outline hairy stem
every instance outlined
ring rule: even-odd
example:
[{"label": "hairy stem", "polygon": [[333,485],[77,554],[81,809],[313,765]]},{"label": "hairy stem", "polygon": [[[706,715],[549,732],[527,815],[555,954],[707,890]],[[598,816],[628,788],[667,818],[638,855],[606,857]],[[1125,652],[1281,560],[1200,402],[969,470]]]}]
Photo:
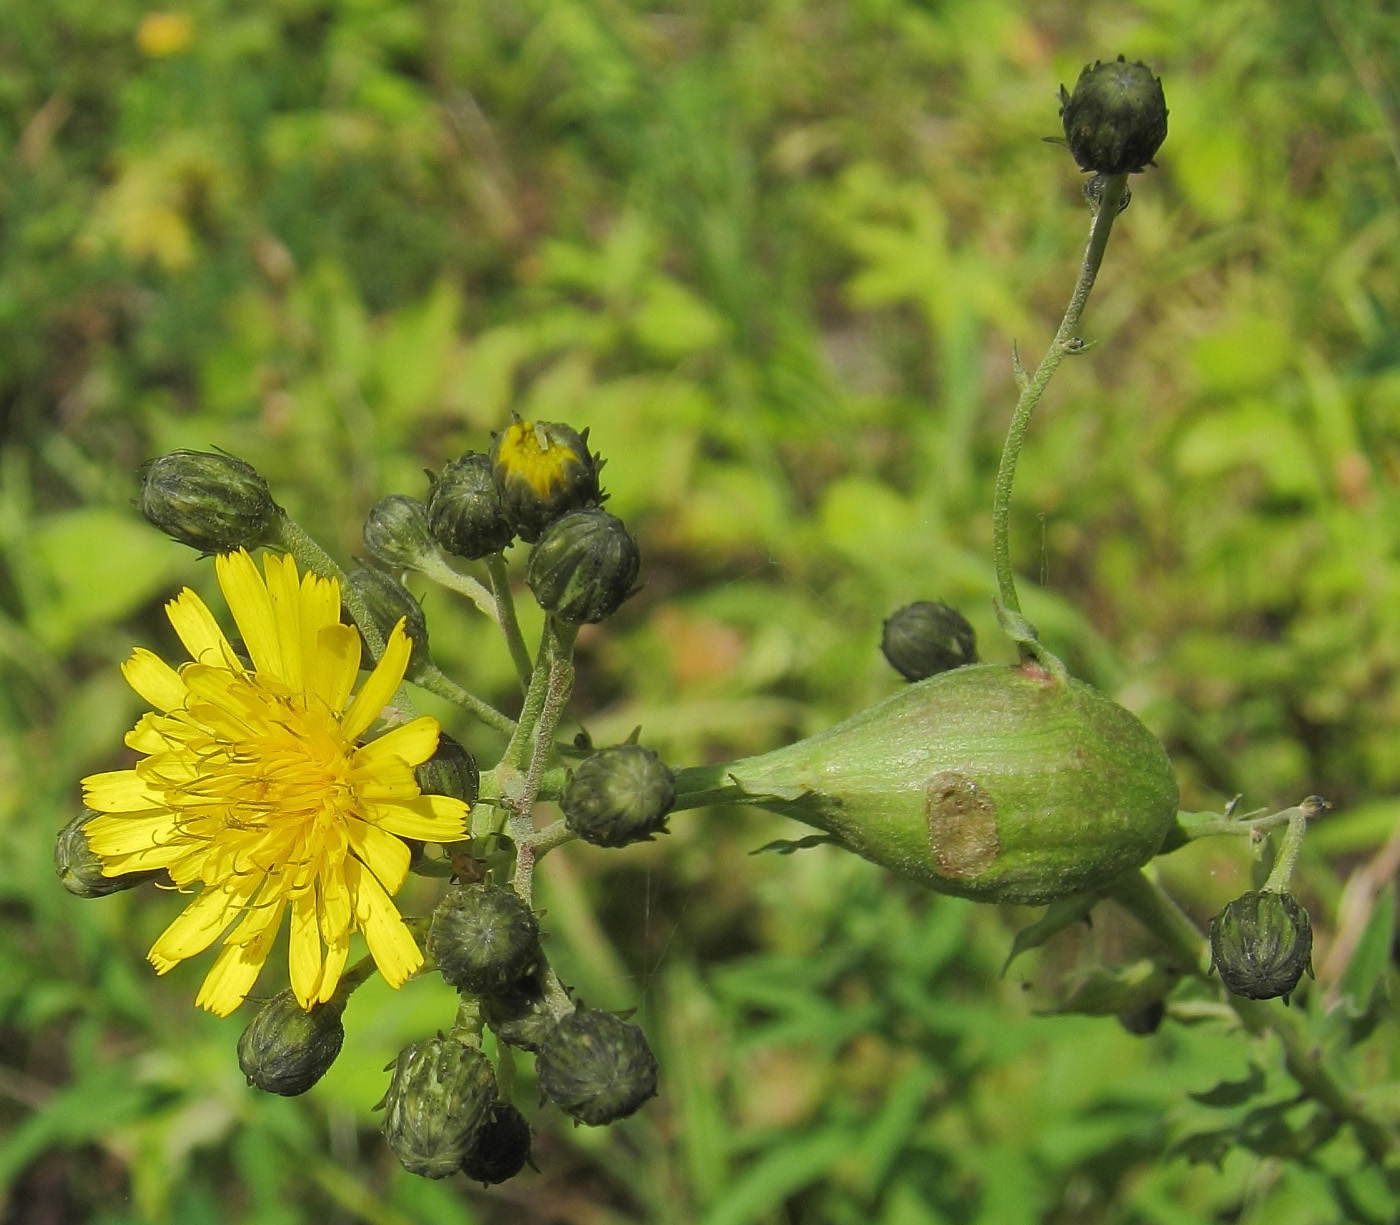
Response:
[{"label": "hairy stem", "polygon": [[516,722],[466,690],[441,671],[435,664],[428,663],[413,673],[410,679],[419,686],[453,703],[481,722],[509,736],[515,732],[517,726]]},{"label": "hairy stem", "polygon": [[519,626],[504,556],[499,553],[487,557],[486,561],[496,613],[495,618],[505,638],[523,687],[528,689],[532,678],[533,666]]}]

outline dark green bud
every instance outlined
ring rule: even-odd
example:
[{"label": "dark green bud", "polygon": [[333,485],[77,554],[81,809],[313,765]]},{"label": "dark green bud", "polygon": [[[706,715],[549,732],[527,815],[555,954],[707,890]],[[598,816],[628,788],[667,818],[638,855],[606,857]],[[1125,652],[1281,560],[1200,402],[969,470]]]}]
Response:
[{"label": "dark green bud", "polygon": [[539,924],[529,907],[513,891],[494,885],[453,886],[434,911],[427,946],[445,980],[453,986],[477,995],[504,989],[532,972],[539,960]]},{"label": "dark green bud", "polygon": [[1143,63],[1128,64],[1122,55],[1116,61],[1084,67],[1072,95],[1061,86],[1061,113],[1065,136],[1071,152],[1081,169],[1110,175],[1142,171],[1152,160],[1167,134],[1167,110],[1161,83]]},{"label": "dark green bud", "polygon": [[635,541],[619,519],[596,507],[566,514],[550,525],[529,557],[527,580],[540,606],[568,624],[596,623],[612,615],[634,591],[641,559]]},{"label": "dark green bud", "polygon": [[409,1172],[427,1178],[445,1178],[457,1172],[496,1105],[497,1082],[494,1068],[483,1053],[452,1038],[437,1037],[409,1045],[399,1053],[385,1098],[382,1130],[391,1149]]},{"label": "dark green bud", "polygon": [[479,795],[479,770],[475,758],[460,742],[445,733],[440,733],[438,749],[428,761],[415,768],[415,775],[422,793],[447,796],[474,805]]},{"label": "dark green bud", "polygon": [[483,997],[481,1001],[483,1018],[501,1040],[509,1045],[537,1054],[554,1026],[554,1020],[544,1003],[537,978],[531,977],[502,990]]},{"label": "dark green bud", "polygon": [[205,553],[224,553],[274,542],[284,512],[273,501],[268,484],[249,463],[227,454],[176,450],[152,460],[142,467],[138,508],[147,521],[173,539]]},{"label": "dark green bud", "polygon": [[344,1004],[335,1000],[304,1010],[291,990],[285,990],[272,998],[258,1012],[240,1037],[237,1047],[239,1065],[250,1086],[282,1096],[294,1096],[304,1093],[320,1080],[340,1053],[345,1035],[342,1019]]},{"label": "dark green bud", "polygon": [[57,835],[54,852],[55,869],[64,888],[73,895],[84,898],[94,898],[108,896],[166,876],[163,870],[138,871],[117,876],[104,876],[102,861],[90,847],[83,828],[98,814],[84,807]]},{"label": "dark green bud", "polygon": [[665,830],[666,818],[676,799],[674,776],[655,752],[631,742],[597,751],[575,768],[561,802],[568,828],[593,845],[617,848],[631,843],[651,840],[654,834]]},{"label": "dark green bud", "polygon": [[531,1156],[532,1129],[523,1115],[515,1106],[508,1103],[498,1103],[493,1115],[481,1129],[462,1162],[461,1171],[471,1180],[487,1186],[502,1183],[517,1175]]},{"label": "dark green bud", "polygon": [[362,540],[367,551],[376,559],[392,569],[419,569],[426,558],[432,555],[436,547],[429,533],[427,511],[423,503],[407,495],[395,494],[383,498],[371,508],[362,531]]},{"label": "dark green bud", "polygon": [[941,602],[915,602],[900,608],[884,622],[881,649],[888,662],[908,681],[916,681],[969,664],[977,663],[976,636],[973,627],[958,611]]},{"label": "dark green bud", "polygon": [[1311,973],[1312,932],[1308,913],[1291,894],[1268,891],[1251,891],[1231,901],[1212,921],[1210,935],[1213,962],[1227,988],[1235,994],[1254,999],[1288,998],[1305,972]]},{"label": "dark green bud", "polygon": [[[380,571],[360,565],[349,572],[347,578],[364,603],[381,637],[386,641],[394,627],[401,619],[405,621],[405,631],[411,642],[411,652],[406,674],[411,679],[430,663],[428,630],[422,608],[416,597],[398,581]],[[371,655],[367,641],[361,638],[366,657]]]},{"label": "dark green bud", "polygon": [[494,436],[490,457],[493,479],[504,514],[522,540],[533,544],[547,525],[569,511],[593,505],[602,501],[599,479],[600,461],[588,451],[586,429],[581,435],[563,423],[517,421]]},{"label": "dark green bud", "polygon": [[427,505],[429,530],[437,543],[449,554],[472,560],[503,551],[514,539],[514,531],[507,519],[493,478],[491,459],[483,453],[471,452],[448,463],[440,474],[433,479]]},{"label": "dark green bud", "polygon": [[627,1117],[656,1093],[657,1063],[642,1030],[606,1011],[581,1011],[563,1018],[548,1035],[537,1057],[537,1074],[541,1089],[560,1109],[582,1123],[596,1127]]}]

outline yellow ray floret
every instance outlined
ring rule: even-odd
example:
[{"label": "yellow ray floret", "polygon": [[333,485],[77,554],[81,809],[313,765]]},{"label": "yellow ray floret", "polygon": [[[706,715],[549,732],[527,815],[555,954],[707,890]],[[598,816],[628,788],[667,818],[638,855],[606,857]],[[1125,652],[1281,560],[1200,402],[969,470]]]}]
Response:
[{"label": "yellow ray floret", "polygon": [[127,745],[144,755],[133,768],[85,778],[84,801],[100,815],[85,830],[108,875],[162,868],[177,887],[200,891],[155,943],[148,957],[160,974],[223,938],[223,946],[197,997],[197,1004],[222,1016],[234,1011],[251,991],[286,913],[290,913],[289,974],[302,1008],[330,1000],[340,979],[352,932],[360,930],[383,977],[396,988],[423,963],[423,956],[391,898],[406,878],[410,854],[404,838],[449,842],[465,837],[467,804],[449,797],[421,795],[414,772],[438,748],[439,724],[426,716],[396,727],[363,746],[359,739],[393,698],[407,668],[411,644],[400,621],[379,661],[352,700],[361,657],[358,632],[340,620],[337,582],[298,571],[291,556],[266,556],[262,573],[244,550],[216,558],[217,576],[250,662],[240,659],[206,605],[187,588],[166,607],[169,619],[192,660],[176,669],[139,647],[122,668],[127,681],[153,708],[127,736]]}]

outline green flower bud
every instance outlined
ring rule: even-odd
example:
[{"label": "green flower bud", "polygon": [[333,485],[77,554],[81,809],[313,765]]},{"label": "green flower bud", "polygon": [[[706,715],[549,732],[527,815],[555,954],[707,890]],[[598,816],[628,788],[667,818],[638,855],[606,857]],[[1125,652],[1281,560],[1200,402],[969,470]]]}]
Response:
[{"label": "green flower bud", "polygon": [[474,805],[479,795],[479,770],[475,758],[460,742],[445,733],[440,733],[438,749],[428,761],[415,768],[415,775],[422,793],[447,796]]},{"label": "green flower bud", "polygon": [[73,895],[84,898],[94,898],[108,896],[166,876],[164,870],[146,870],[114,876],[104,875],[102,861],[89,846],[84,829],[87,823],[99,814],[84,807],[57,835],[54,852],[55,870],[64,888]]},{"label": "green flower bud", "polygon": [[295,1096],[305,1092],[321,1079],[340,1053],[345,1035],[342,1019],[344,1004],[335,1000],[304,1011],[292,991],[286,990],[275,996],[262,1007],[239,1038],[237,1049],[239,1065],[250,1086],[282,1096]]},{"label": "green flower bud", "polygon": [[655,752],[631,742],[594,752],[573,771],[561,803],[568,828],[593,845],[617,848],[631,843],[651,840],[654,834],[665,831],[666,817],[676,800],[673,774]]},{"label": "green flower bud", "polygon": [[502,990],[483,997],[481,1001],[483,1018],[501,1041],[532,1053],[538,1053],[555,1024],[554,1019],[544,1004],[542,992],[536,977],[532,976]]},{"label": "green flower bud", "polygon": [[147,521],[173,539],[205,553],[227,553],[243,548],[250,549],[273,541],[284,513],[272,499],[268,484],[249,463],[228,454],[177,450],[153,459],[142,467],[138,509]]},{"label": "green flower bud", "polygon": [[483,453],[470,452],[447,464],[441,473],[433,479],[427,506],[429,529],[436,542],[449,554],[472,560],[503,551],[514,539],[514,530],[507,520],[493,477],[491,459]]},{"label": "green flower bud", "polygon": [[1160,80],[1142,63],[1128,64],[1122,55],[1114,62],[1084,67],[1072,95],[1061,86],[1061,113],[1065,136],[1071,152],[1081,169],[1105,174],[1138,173],[1150,163],[1166,136],[1168,113]]},{"label": "green flower bud", "polygon": [[596,504],[603,499],[599,484],[600,461],[587,450],[587,429],[581,435],[562,423],[517,421],[494,436],[490,457],[494,482],[504,514],[522,540],[532,543],[538,540],[545,527],[566,512]]},{"label": "green flower bud", "polygon": [[537,1057],[536,1069],[541,1090],[564,1112],[590,1126],[604,1125],[628,1116],[656,1093],[657,1063],[642,1030],[606,1011],[581,1011],[563,1018],[548,1035]]},{"label": "green flower bud", "polygon": [[529,907],[511,890],[488,884],[452,887],[434,911],[427,946],[445,980],[456,988],[475,994],[491,993],[506,987],[532,972],[539,960],[539,924]]},{"label": "green flower bud", "polygon": [[371,508],[362,530],[362,540],[367,551],[376,559],[392,569],[419,569],[425,559],[433,553],[436,547],[429,533],[427,510],[422,502],[406,495],[395,494],[383,498]]},{"label": "green flower bud", "polygon": [[[361,597],[381,637],[386,641],[399,620],[405,620],[405,631],[411,642],[410,657],[406,675],[411,679],[430,663],[428,630],[422,608],[416,597],[398,581],[380,571],[359,565],[347,574],[349,583]],[[362,638],[362,644],[366,657],[371,657],[368,642]]]},{"label": "green flower bud", "polygon": [[1268,999],[1282,996],[1286,1002],[1305,971],[1311,973],[1312,932],[1308,913],[1291,894],[1268,891],[1250,891],[1231,901],[1212,921],[1210,932],[1213,967],[1219,970],[1223,982],[1232,993],[1254,999]]},{"label": "green flower bud", "polygon": [[412,1044],[399,1052],[385,1099],[382,1129],[389,1145],[408,1172],[427,1178],[445,1178],[457,1172],[496,1104],[497,1083],[494,1068],[482,1052],[451,1038],[438,1037]]},{"label": "green flower bud", "polygon": [[492,1116],[482,1128],[463,1160],[461,1170],[471,1180],[486,1185],[501,1184],[518,1174],[530,1158],[532,1135],[531,1128],[522,1113],[511,1103],[498,1103]]},{"label": "green flower bud", "polygon": [[529,557],[527,580],[540,606],[570,624],[596,623],[612,615],[634,591],[641,558],[635,541],[619,519],[596,507],[565,514],[550,525]]},{"label": "green flower bud", "polygon": [[959,667],[977,662],[975,630],[957,610],[941,602],[916,602],[899,608],[883,625],[881,649],[887,660],[906,680],[916,681]]}]

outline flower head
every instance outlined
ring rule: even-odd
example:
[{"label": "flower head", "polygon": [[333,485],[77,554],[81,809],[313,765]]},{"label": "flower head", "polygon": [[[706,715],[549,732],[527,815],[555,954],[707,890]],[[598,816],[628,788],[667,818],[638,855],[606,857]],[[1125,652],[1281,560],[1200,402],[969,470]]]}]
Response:
[{"label": "flower head", "polygon": [[422,795],[413,771],[437,749],[440,728],[432,717],[413,719],[362,745],[359,740],[398,691],[412,647],[400,621],[372,673],[351,699],[360,661],[359,632],[339,620],[340,596],[336,581],[298,572],[291,556],[265,556],[263,576],[245,550],[216,557],[218,580],[250,659],[241,661],[205,604],[188,588],[166,606],[170,622],[193,660],[177,670],[140,647],[122,667],[128,683],[153,707],[126,737],[127,746],[145,755],[134,768],[85,778],[85,804],[100,814],[85,829],[109,876],[160,868],[180,889],[203,888],[157,940],[147,956],[160,974],[203,951],[232,926],[195,1002],[220,1016],[234,1011],[252,989],[286,912],[290,911],[289,969],[292,990],[303,1009],[331,1000],[345,965],[351,932],[360,930],[383,978],[396,988],[423,963],[422,953],[390,898],[406,879],[411,853],[403,838],[450,842],[464,837],[466,803],[448,796]]}]

